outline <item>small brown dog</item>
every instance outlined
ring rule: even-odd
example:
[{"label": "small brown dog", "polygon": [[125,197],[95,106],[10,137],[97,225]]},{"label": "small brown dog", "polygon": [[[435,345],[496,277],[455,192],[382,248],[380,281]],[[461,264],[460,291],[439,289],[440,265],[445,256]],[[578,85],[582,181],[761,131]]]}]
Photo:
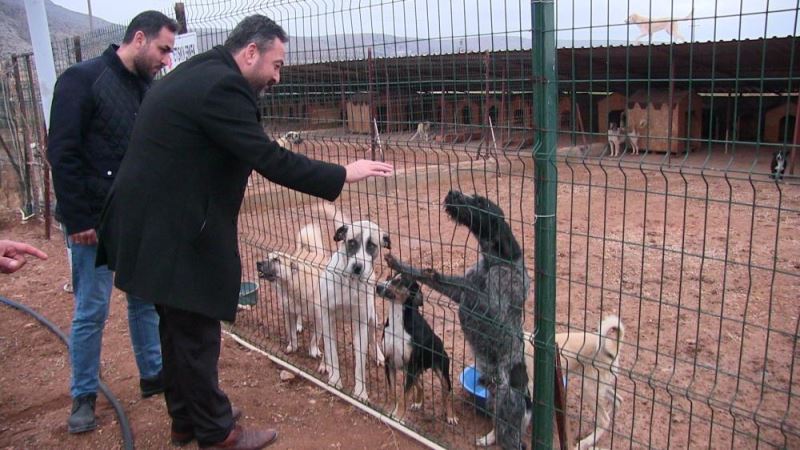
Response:
[{"label": "small brown dog", "polygon": [[672,38],[682,41],[686,41],[686,39],[680,32],[678,26],[678,22],[682,21],[691,20],[693,13],[693,9],[689,14],[682,18],[671,18],[667,17],[657,18],[651,18],[634,13],[629,16],[625,22],[628,24],[634,24],[638,27],[640,34],[633,42],[639,43],[642,37],[649,36],[652,41],[652,35],[660,31],[664,31]]}]

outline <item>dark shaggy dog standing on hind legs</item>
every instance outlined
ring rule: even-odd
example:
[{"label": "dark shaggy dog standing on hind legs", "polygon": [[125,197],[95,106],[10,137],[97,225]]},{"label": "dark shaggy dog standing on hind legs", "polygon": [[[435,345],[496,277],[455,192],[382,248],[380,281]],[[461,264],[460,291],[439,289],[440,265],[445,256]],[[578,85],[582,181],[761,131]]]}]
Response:
[{"label": "dark shaggy dog standing on hind legs", "polygon": [[[530,283],[524,264],[522,251],[501,209],[491,201],[478,195],[469,196],[457,191],[450,191],[444,200],[446,213],[459,224],[466,226],[479,242],[481,256],[476,264],[465,272],[464,276],[444,275],[431,268],[419,269],[398,261],[390,254],[386,256],[387,263],[394,270],[411,276],[459,304],[459,317],[464,335],[475,356],[477,368],[482,375],[481,382],[492,390],[494,395],[496,431],[499,443],[503,449],[525,448],[521,439],[530,409],[530,395],[527,390],[528,379],[524,359],[524,343],[522,335],[522,317]],[[484,442],[485,438],[479,438],[478,442]]]}]

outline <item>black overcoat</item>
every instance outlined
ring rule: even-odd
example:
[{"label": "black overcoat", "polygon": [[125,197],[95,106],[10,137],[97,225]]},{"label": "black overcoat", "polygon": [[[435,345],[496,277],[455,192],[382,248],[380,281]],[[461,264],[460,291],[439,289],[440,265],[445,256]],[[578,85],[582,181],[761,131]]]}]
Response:
[{"label": "black overcoat", "polygon": [[230,54],[223,47],[217,47],[185,62],[152,86],[141,105],[127,152],[106,201],[99,230],[98,265],[106,262],[115,273],[115,285],[122,290],[151,302],[202,314],[212,318],[231,321],[235,319],[241,275],[241,263],[238,249],[237,220],[249,175],[255,170],[271,181],[292,189],[329,200],[337,199],[345,181],[346,172],[342,166],[313,160],[282,148],[267,137],[261,125],[256,96]]}]

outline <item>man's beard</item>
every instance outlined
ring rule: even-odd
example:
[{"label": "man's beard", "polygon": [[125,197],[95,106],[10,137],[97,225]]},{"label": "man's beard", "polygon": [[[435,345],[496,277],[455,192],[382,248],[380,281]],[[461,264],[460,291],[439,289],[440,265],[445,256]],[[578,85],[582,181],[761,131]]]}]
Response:
[{"label": "man's beard", "polygon": [[152,66],[148,65],[145,57],[142,51],[142,54],[138,54],[134,59],[134,68],[135,72],[139,77],[148,82],[152,81],[155,74],[151,72]]}]

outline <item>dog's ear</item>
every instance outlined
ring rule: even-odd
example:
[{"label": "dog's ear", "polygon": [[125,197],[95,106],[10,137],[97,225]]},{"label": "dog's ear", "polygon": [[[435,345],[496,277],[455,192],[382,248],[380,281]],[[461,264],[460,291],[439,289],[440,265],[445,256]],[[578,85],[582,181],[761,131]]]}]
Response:
[{"label": "dog's ear", "polygon": [[381,245],[382,247],[387,249],[391,249],[391,241],[388,234],[383,232],[381,240]]},{"label": "dog's ear", "polygon": [[334,235],[334,241],[338,242],[342,241],[346,238],[348,230],[348,226],[346,225],[341,225],[336,231]]}]

